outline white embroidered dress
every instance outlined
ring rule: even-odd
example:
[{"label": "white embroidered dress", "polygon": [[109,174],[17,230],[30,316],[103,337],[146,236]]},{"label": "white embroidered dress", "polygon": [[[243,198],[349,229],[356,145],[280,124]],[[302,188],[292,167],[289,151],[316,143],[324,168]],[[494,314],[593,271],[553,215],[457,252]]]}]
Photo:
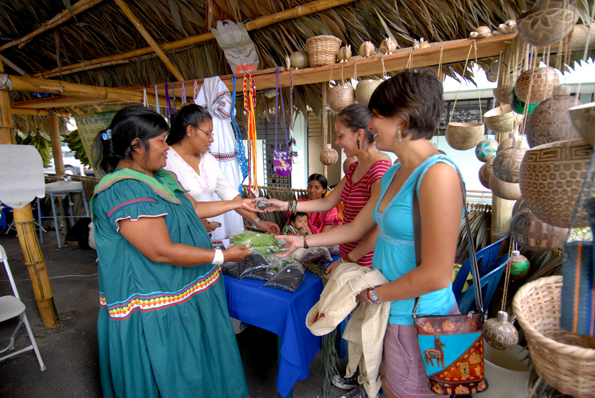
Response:
[{"label": "white embroidered dress", "polygon": [[[221,172],[228,182],[235,190],[236,196],[240,194],[239,189],[241,181],[241,172],[236,157],[236,140],[230,119],[231,109],[231,95],[227,87],[219,77],[206,78],[197,96],[194,100],[195,104],[207,108],[213,119],[213,129],[214,141],[211,145],[209,150],[218,163]],[[212,241],[217,244],[223,239],[229,238],[230,234],[243,231],[243,219],[234,210],[212,219],[221,223],[222,227],[216,229],[212,235]],[[213,195],[212,201],[220,200],[217,195]]]},{"label": "white embroidered dress", "polygon": [[[208,153],[202,155],[198,168],[200,172],[200,176],[171,146],[167,152],[167,158],[166,169],[175,173],[182,185],[196,201],[200,202],[205,201],[213,201],[214,196],[219,200],[232,200],[239,194],[237,190],[232,187],[220,169],[218,163],[212,154]],[[220,244],[221,239],[228,238],[230,234],[243,231],[243,219],[234,211],[210,219],[208,220],[221,222],[222,226],[216,229],[213,233],[211,238],[213,243]],[[224,216],[233,213],[239,218],[239,223],[231,222],[222,219]],[[226,230],[222,234],[214,235],[220,230]]]}]

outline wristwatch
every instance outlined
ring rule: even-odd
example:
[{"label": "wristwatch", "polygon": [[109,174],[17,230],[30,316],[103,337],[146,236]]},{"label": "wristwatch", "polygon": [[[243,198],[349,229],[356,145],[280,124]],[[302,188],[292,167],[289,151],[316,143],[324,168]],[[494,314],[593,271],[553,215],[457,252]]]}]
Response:
[{"label": "wristwatch", "polygon": [[373,304],[379,304],[379,297],[377,291],[376,292],[375,288],[369,288],[367,291],[367,297],[369,302]]},{"label": "wristwatch", "polygon": [[254,229],[258,229],[257,225],[260,220],[261,222],[261,220],[258,216],[251,224]]}]

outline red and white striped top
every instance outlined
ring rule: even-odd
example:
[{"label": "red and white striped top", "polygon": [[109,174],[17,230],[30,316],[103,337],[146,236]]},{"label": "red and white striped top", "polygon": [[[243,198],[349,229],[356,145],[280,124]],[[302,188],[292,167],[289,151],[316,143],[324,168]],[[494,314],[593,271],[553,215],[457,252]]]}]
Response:
[{"label": "red and white striped top", "polygon": [[[379,160],[372,165],[366,173],[359,181],[352,183],[352,176],[359,162],[354,162],[350,167],[345,175],[346,183],[341,193],[341,200],[343,204],[343,225],[352,222],[369,200],[371,196],[371,187],[374,181],[382,177],[391,166],[391,162],[384,160]],[[341,258],[349,253],[358,245],[360,241],[356,241],[340,245],[339,250]],[[360,266],[372,267],[372,260],[374,251],[373,250],[357,261]]]}]

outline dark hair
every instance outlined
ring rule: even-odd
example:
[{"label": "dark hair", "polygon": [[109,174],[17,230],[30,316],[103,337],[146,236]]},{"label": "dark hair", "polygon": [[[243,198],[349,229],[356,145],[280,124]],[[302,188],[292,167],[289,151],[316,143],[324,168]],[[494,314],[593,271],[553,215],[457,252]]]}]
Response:
[{"label": "dark hair", "polygon": [[321,185],[322,187],[325,191],[322,196],[324,197],[327,192],[328,185],[328,181],[326,177],[322,174],[314,173],[308,178],[308,183],[314,180],[318,181]]},{"label": "dark hair", "polygon": [[292,222],[298,217],[304,216],[308,217],[308,213],[302,212],[297,212],[295,213],[291,213],[291,215],[289,217],[289,221]]},{"label": "dark hair", "polygon": [[148,156],[149,152],[148,140],[156,137],[163,133],[168,131],[168,126],[166,120],[159,114],[149,108],[138,105],[134,105],[122,109],[116,113],[108,129],[102,131],[95,137],[93,148],[95,163],[104,173],[112,173],[121,159],[132,159],[132,141],[138,137],[139,143],[146,151],[145,156]]},{"label": "dark hair", "polygon": [[369,110],[374,114],[378,114],[385,117],[391,117],[397,115],[405,119],[405,128],[402,135],[413,134],[412,139],[431,139],[437,130],[444,109],[443,94],[443,84],[432,69],[421,69],[417,70],[405,70],[380,84],[373,93],[368,105]]},{"label": "dark hair", "polygon": [[172,114],[170,118],[171,129],[166,141],[168,145],[172,145],[181,141],[185,137],[187,125],[188,126],[198,127],[199,124],[206,120],[212,120],[212,117],[207,109],[195,104],[190,104],[183,107],[178,111]]},{"label": "dark hair", "polygon": [[367,129],[372,115],[366,105],[362,104],[352,104],[338,113],[337,119],[344,125],[356,133],[360,128],[365,132],[367,140],[370,144],[374,142],[373,132]]}]

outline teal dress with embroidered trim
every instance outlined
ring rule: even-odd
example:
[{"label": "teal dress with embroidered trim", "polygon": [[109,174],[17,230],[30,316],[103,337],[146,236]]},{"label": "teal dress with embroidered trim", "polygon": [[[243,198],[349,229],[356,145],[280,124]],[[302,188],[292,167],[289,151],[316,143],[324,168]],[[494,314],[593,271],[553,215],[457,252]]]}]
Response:
[{"label": "teal dress with embroidered trim", "polygon": [[123,169],[104,177],[97,186],[91,204],[99,262],[100,308],[98,322],[98,332],[101,378],[104,397],[154,398],[209,397],[247,398],[248,392],[237,344],[230,320],[220,267],[212,264],[184,267],[150,261],[118,232],[120,219],[137,220],[142,217],[164,217],[172,242],[211,249],[211,242],[191,203],[174,176],[163,169],[155,173],[155,179],[135,170]]}]

